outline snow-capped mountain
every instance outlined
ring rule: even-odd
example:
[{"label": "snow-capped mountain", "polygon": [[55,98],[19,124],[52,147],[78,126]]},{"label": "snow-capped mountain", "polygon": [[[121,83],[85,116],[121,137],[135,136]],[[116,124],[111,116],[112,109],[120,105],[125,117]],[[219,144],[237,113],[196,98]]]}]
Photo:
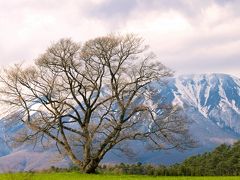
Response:
[{"label": "snow-capped mountain", "polygon": [[[240,139],[240,79],[224,74],[212,74],[208,75],[204,74],[202,75],[184,75],[167,79],[157,82],[153,82],[150,86],[156,90],[156,92],[152,98],[152,104],[165,103],[173,103],[182,106],[186,114],[192,121],[190,128],[191,133],[199,143],[199,147],[198,148],[181,153],[176,151],[170,151],[170,153],[160,152],[149,152],[139,151],[139,155],[133,160],[135,161],[159,163],[163,163],[167,164],[181,161],[190,155],[203,152],[209,150],[222,143],[232,143],[238,139]],[[46,168],[53,164],[40,160],[34,161],[25,154],[31,155],[35,159],[49,159],[51,155],[55,151],[54,148],[51,150],[34,152],[34,150],[28,146],[24,146],[17,149],[13,149],[8,146],[5,141],[6,132],[14,133],[14,128],[19,128],[19,125],[15,124],[9,128],[9,126],[5,126],[3,121],[0,121],[0,170],[7,167],[22,170],[29,170],[37,167]],[[123,160],[123,158],[112,155],[110,152],[104,160],[106,162],[119,162]],[[17,159],[21,166],[16,168],[16,164],[14,167],[13,159]],[[61,160],[61,166],[65,161],[66,160]],[[137,148],[142,148],[140,144]],[[12,162],[10,163],[6,164],[6,162]]]},{"label": "snow-capped mountain", "polygon": [[164,152],[148,152],[140,151],[138,158],[136,161],[152,163],[152,162],[157,163],[169,164],[179,162],[192,155],[212,150],[218,145],[224,143],[231,144],[240,139],[240,79],[224,74],[204,74],[200,75],[184,75],[168,79],[158,82],[153,82],[151,85],[156,91],[152,99],[152,105],[156,104],[160,102],[168,104],[169,103],[177,104],[183,107],[186,114],[192,122],[190,125],[190,132],[198,143],[198,147],[184,152],[179,152],[175,150]]},{"label": "snow-capped mountain", "polygon": [[[187,111],[190,116],[197,115],[202,119],[205,119],[207,123],[212,123],[216,125],[220,128],[224,130],[228,130],[233,133],[240,134],[240,79],[228,75],[220,74],[212,74],[210,75],[183,75],[176,78],[172,78],[167,82],[166,86],[162,86],[160,94],[163,96],[166,94],[166,100],[181,105]],[[194,123],[200,123],[195,120]],[[208,127],[206,123],[206,129]],[[194,117],[193,120],[197,117]]]}]

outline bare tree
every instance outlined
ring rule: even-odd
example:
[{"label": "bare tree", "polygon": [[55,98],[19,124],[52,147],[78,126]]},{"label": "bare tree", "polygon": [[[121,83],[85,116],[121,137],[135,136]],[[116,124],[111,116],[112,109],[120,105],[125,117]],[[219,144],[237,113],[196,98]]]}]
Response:
[{"label": "bare tree", "polygon": [[1,76],[1,81],[4,86],[1,91],[3,103],[19,114],[15,117],[22,121],[30,131],[26,131],[24,140],[49,138],[55,142],[60,152],[67,155],[73,163],[77,165],[86,173],[93,173],[104,156],[108,151],[116,147],[120,149],[123,143],[130,140],[147,140],[153,149],[175,148],[184,149],[192,146],[193,142],[188,133],[187,127],[187,122],[178,107],[160,103],[154,105],[151,100],[156,90],[149,83],[172,75],[171,71],[159,62],[155,61],[153,53],[147,53],[147,47],[143,45],[142,39],[134,35],[108,35],[108,36],[96,38],[88,41],[82,45],[76,43],[69,39],[62,39],[53,45],[35,61],[35,65],[28,67],[24,67],[20,65],[4,70]]}]

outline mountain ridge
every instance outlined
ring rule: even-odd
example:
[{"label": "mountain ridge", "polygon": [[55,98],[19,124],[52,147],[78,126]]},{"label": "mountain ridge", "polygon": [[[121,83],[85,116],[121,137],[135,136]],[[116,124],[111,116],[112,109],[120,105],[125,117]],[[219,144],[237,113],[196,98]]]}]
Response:
[{"label": "mountain ridge", "polygon": [[[199,143],[200,147],[186,152],[182,154],[176,151],[172,151],[168,154],[161,152],[150,152],[142,151],[134,161],[140,161],[146,163],[158,163],[169,164],[182,161],[183,160],[190,155],[204,152],[214,148],[218,145],[223,143],[227,143],[231,144],[240,138],[240,79],[230,75],[213,73],[215,74],[198,74],[182,75],[161,80],[161,81],[151,83],[150,86],[156,90],[156,91],[151,100],[153,104],[162,103],[173,104],[177,104],[182,107],[187,115],[192,121],[189,127],[190,128],[190,132]],[[18,160],[22,166],[15,169],[20,170],[27,170],[38,167],[45,168],[50,167],[54,163],[48,163],[44,166],[42,165],[43,161],[34,162],[25,156],[24,153],[32,155],[34,157],[40,156],[44,159],[49,159],[52,154],[57,152],[54,148],[52,149],[41,152],[37,152],[27,146],[23,146],[15,149],[8,147],[5,141],[6,132],[15,133],[15,128],[19,128],[19,125],[8,127],[3,125],[3,118],[0,124],[0,146],[5,148],[0,149],[0,169],[7,166],[11,167],[11,163],[7,165],[3,163],[7,161],[11,162],[19,153],[22,158],[19,157]],[[130,162],[129,160],[117,157],[113,153],[109,152],[103,162],[111,162],[115,163],[123,161]],[[55,161],[54,165],[63,166],[64,163],[69,162],[65,159],[61,159],[58,164]]]}]

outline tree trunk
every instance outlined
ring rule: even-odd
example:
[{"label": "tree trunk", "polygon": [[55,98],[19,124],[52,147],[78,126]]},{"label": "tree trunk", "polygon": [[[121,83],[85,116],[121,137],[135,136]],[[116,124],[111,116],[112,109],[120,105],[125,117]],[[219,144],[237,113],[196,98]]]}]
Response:
[{"label": "tree trunk", "polygon": [[93,159],[83,168],[83,172],[87,173],[88,174],[92,174],[96,173],[96,170],[100,161],[97,159]]}]

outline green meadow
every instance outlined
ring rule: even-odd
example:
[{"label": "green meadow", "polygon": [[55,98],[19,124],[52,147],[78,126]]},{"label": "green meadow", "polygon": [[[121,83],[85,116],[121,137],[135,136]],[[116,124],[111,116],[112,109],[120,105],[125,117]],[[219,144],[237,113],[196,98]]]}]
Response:
[{"label": "green meadow", "polygon": [[216,180],[239,180],[240,178],[239,176],[206,176],[200,177],[180,176],[175,177],[173,176],[154,176],[134,175],[108,175],[100,174],[94,175],[82,174],[74,172],[75,173],[20,173],[4,174],[0,174],[0,179],[3,180],[56,180],[54,179],[61,180],[74,180],[78,179],[83,180]]}]

